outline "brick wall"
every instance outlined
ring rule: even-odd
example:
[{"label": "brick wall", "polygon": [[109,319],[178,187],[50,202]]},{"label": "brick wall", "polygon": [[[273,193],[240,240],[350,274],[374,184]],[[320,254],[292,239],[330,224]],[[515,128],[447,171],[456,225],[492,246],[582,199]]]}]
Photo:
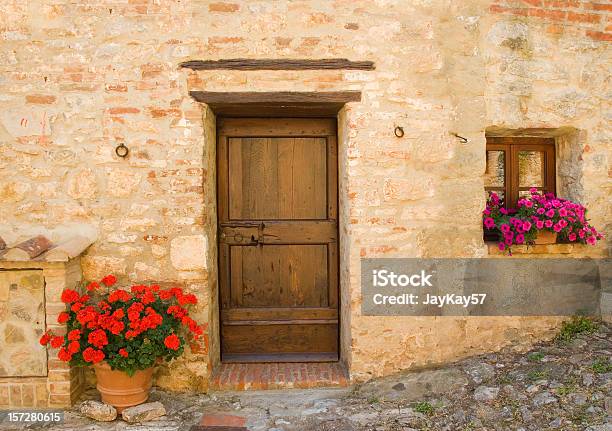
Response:
[{"label": "brick wall", "polygon": [[570,25],[578,27],[580,33],[594,40],[601,41],[612,41],[612,20],[610,16],[612,9],[612,3],[605,1],[598,2],[571,0],[496,0],[488,9],[495,14],[503,14],[540,19],[550,22],[547,31],[554,33],[562,31],[563,26]]}]

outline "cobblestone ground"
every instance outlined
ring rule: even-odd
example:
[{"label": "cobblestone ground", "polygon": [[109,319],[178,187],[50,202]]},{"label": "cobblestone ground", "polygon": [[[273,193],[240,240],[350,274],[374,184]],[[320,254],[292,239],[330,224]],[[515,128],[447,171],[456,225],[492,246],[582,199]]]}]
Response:
[{"label": "cobblestone ground", "polygon": [[152,431],[189,430],[191,426],[199,423],[203,415],[218,414],[238,415],[246,418],[248,430],[300,431],[323,430],[449,430],[571,430],[612,431],[612,327],[601,325],[595,332],[578,334],[568,341],[557,341],[538,345],[525,354],[506,352],[475,357],[440,369],[398,374],[387,378],[375,380],[354,388],[220,393],[205,395],[173,394],[154,390],[150,399],[162,401],[169,413],[159,420],[131,426],[120,420],[109,423],[98,423],[81,417],[76,410],[67,413],[64,424],[44,427],[50,430],[127,430]]}]

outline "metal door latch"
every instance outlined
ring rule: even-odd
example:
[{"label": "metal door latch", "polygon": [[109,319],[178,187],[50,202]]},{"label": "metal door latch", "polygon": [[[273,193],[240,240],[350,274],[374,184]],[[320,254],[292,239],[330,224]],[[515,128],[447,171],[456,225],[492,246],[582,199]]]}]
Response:
[{"label": "metal door latch", "polygon": [[[245,244],[248,245],[258,245],[262,246],[264,243],[264,234],[265,224],[263,221],[258,223],[256,222],[231,222],[221,223],[219,227],[220,232],[220,236],[223,240],[226,236],[222,229],[225,228],[257,228],[257,236],[251,234],[250,241]],[[233,240],[238,243],[243,243],[245,238],[242,232],[236,232],[233,236]]]},{"label": "metal door latch", "polygon": [[260,222],[258,226],[257,238],[255,238],[253,234],[251,237],[251,240],[260,246],[263,246],[264,242],[264,230],[265,226],[264,222]]}]

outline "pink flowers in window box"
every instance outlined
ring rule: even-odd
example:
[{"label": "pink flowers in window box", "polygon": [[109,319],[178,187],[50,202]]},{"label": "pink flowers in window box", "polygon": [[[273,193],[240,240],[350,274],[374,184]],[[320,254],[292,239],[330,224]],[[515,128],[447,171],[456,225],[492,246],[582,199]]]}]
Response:
[{"label": "pink flowers in window box", "polygon": [[586,217],[586,208],[578,203],[555,197],[552,193],[543,194],[532,188],[530,197],[518,200],[518,210],[507,210],[501,207],[499,196],[492,192],[483,215],[483,224],[485,229],[497,232],[499,236],[499,250],[509,250],[512,245],[519,244],[534,244],[539,233],[549,232],[556,233],[558,239],[562,242],[575,242],[593,245],[604,236],[594,228],[590,226]]}]

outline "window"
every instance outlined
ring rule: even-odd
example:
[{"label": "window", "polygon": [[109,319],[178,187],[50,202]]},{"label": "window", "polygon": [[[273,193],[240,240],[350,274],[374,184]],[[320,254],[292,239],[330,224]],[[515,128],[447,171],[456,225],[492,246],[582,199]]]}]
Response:
[{"label": "window", "polygon": [[519,199],[530,194],[529,189],[534,187],[540,191],[555,193],[555,139],[547,138],[519,137],[487,137],[486,154],[485,190],[488,197],[491,192],[496,192],[502,200],[504,207],[509,208],[516,208]]}]

